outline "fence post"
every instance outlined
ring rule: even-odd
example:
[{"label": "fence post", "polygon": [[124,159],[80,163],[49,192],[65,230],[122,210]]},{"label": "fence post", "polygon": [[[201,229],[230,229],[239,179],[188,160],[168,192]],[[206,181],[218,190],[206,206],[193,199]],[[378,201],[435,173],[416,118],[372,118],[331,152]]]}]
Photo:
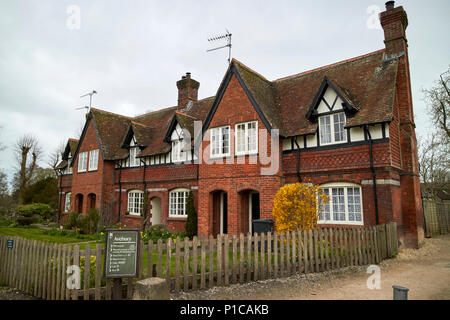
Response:
[{"label": "fence post", "polygon": [[[102,254],[102,245],[100,244],[96,244],[96,263],[95,284],[95,300],[101,300],[101,280],[102,274],[101,276],[102,264],[102,258],[101,260]],[[143,257],[140,258],[143,259]]]},{"label": "fence post", "polygon": [[[184,258],[183,275],[183,279],[184,289],[186,292],[189,288],[189,261],[190,257],[189,253],[190,249],[189,242],[190,242],[189,238],[185,237],[184,242]],[[203,281],[203,272],[204,274],[203,268],[204,270],[203,256],[204,252],[203,251],[203,243],[202,246],[202,283]]]},{"label": "fence post", "polygon": [[237,269],[238,265],[237,260],[237,239],[236,235],[233,235],[232,238],[232,282],[233,284],[237,283]]},{"label": "fence post", "polygon": [[[201,242],[201,273],[200,288],[205,290],[206,286],[206,251],[207,239],[202,237]],[[185,256],[185,259],[189,260],[189,245],[185,246],[185,251],[187,251],[187,256]],[[184,289],[188,288],[187,284]],[[188,263],[187,265],[185,264],[188,268]],[[187,282],[187,277],[186,280]]]},{"label": "fence post", "polygon": [[244,240],[244,234],[242,233],[240,233],[239,244],[240,259],[239,272],[239,283],[243,283],[245,282],[244,277],[244,253],[245,255],[244,248],[245,245]]},{"label": "fence post", "polygon": [[229,238],[227,234],[225,234],[223,238],[224,240],[224,253],[223,251],[224,259],[224,285],[226,285],[226,287],[229,283],[229,244]]},{"label": "fence post", "polygon": [[272,266],[272,234],[273,233],[269,232],[267,234],[267,251],[268,257],[267,264],[268,270],[267,274],[270,279],[273,275]]},{"label": "fence post", "polygon": [[255,231],[254,236],[253,248],[254,260],[254,281],[258,280],[259,276],[258,275],[258,235]]},{"label": "fence post", "polygon": [[178,292],[180,289],[180,241],[181,241],[179,237],[178,236],[175,240],[175,289],[174,287],[175,292]]}]

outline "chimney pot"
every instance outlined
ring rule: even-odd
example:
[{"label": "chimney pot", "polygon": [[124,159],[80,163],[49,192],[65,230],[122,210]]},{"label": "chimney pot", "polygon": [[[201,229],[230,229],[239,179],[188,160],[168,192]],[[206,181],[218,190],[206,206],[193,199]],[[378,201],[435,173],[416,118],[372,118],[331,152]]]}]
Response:
[{"label": "chimney pot", "polygon": [[395,1],[389,1],[385,3],[386,9],[386,10],[390,10],[394,9],[395,3]]},{"label": "chimney pot", "polygon": [[191,73],[186,71],[186,74],[182,76],[181,80],[177,81],[176,85],[178,89],[178,108],[181,109],[185,107],[189,101],[198,101],[198,91],[200,83],[195,80],[191,78]]}]

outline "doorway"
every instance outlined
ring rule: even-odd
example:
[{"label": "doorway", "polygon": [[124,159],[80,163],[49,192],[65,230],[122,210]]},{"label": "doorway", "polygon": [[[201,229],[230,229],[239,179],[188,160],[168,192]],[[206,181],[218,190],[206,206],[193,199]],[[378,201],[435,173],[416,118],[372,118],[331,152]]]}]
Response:
[{"label": "doorway", "polygon": [[228,197],[226,192],[222,191],[217,191],[212,193],[213,203],[213,236],[215,237],[220,234],[220,235],[228,233]]},{"label": "doorway", "polygon": [[161,199],[157,197],[151,199],[151,209],[150,211],[151,215],[151,224],[152,226],[161,224]]}]

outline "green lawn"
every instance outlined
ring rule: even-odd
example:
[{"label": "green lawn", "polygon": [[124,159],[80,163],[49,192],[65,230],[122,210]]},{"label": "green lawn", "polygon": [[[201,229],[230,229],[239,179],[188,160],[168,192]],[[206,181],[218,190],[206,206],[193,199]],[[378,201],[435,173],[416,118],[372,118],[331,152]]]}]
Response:
[{"label": "green lawn", "polygon": [[25,239],[42,241],[47,242],[63,244],[76,243],[96,240],[92,237],[81,237],[76,235],[75,233],[67,235],[58,235],[58,232],[54,232],[50,234],[45,230],[39,228],[33,227],[0,227],[0,235],[13,237],[15,236],[20,237]]}]

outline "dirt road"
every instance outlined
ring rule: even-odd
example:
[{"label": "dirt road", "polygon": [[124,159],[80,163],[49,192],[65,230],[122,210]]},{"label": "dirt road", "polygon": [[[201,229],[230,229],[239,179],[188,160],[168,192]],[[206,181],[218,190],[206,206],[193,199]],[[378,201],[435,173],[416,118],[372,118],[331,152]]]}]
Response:
[{"label": "dirt road", "polygon": [[233,299],[242,300],[251,299],[288,300],[292,299],[297,300],[373,300],[378,299],[393,300],[393,284],[409,288],[408,298],[412,300],[417,299],[427,299],[436,300],[441,299],[450,300],[450,235],[446,235],[426,240],[419,250],[401,249],[397,258],[383,261],[380,265],[381,269],[381,289],[370,290],[367,286],[367,280],[371,274],[366,273],[366,267],[351,267],[340,270],[316,274],[298,275],[283,279],[262,281],[240,285],[234,285],[229,287],[215,288],[209,290],[189,293],[182,293],[173,295],[173,299]]}]

